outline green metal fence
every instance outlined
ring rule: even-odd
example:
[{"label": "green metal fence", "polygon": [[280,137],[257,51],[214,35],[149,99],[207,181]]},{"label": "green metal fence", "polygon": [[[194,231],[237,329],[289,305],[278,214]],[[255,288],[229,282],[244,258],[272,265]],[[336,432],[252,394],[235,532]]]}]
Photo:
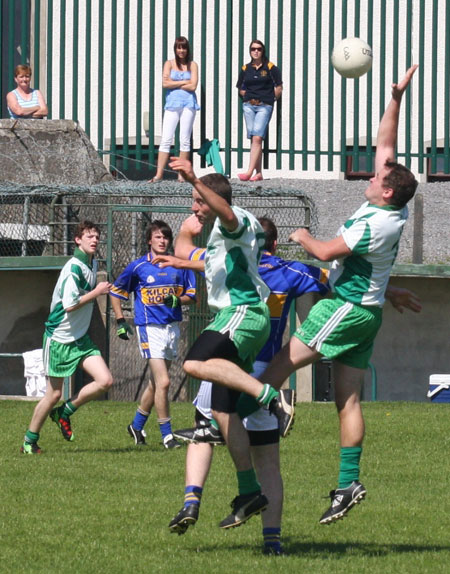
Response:
[{"label": "green metal fence", "polygon": [[[198,94],[201,110],[194,126],[193,145],[197,150],[206,138],[220,140],[226,173],[233,175],[245,162],[249,148],[235,85],[240,66],[248,60],[248,45],[255,36],[265,41],[269,56],[282,70],[285,90],[271,122],[264,150],[265,168],[274,174],[297,176],[322,172],[327,179],[347,170],[347,157],[352,159],[352,171],[371,171],[377,123],[389,97],[391,83],[399,78],[410,64],[419,62],[420,70],[406,95],[398,145],[399,157],[417,173],[450,172],[449,128],[450,124],[450,0],[171,0],[0,0],[0,24],[2,31],[1,87],[4,114],[4,94],[13,87],[12,69],[16,63],[31,61],[34,85],[45,93],[51,118],[77,119],[100,152],[109,156],[111,165],[136,178],[146,177],[156,154],[164,100],[161,84],[162,62],[171,57],[174,38],[181,34],[189,37],[200,72]],[[344,80],[331,67],[328,60],[334,44],[345,36],[361,36],[373,47],[374,63],[372,71],[359,80]],[[144,132],[143,113],[148,112],[148,132]]]}]

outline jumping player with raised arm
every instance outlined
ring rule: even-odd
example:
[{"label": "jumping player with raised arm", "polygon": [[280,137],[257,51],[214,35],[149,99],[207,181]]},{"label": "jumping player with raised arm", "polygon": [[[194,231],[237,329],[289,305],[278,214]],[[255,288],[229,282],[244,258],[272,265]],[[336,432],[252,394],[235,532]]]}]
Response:
[{"label": "jumping player with raised arm", "polygon": [[281,433],[286,435],[292,423],[294,411],[294,394],[291,393],[289,402],[274,389],[250,377],[250,385],[241,385],[242,376],[251,371],[255,357],[266,341],[270,330],[269,312],[265,302],[270,292],[258,274],[258,265],[265,240],[264,233],[259,223],[253,215],[239,207],[231,206],[231,188],[227,179],[219,174],[211,174],[198,180],[189,161],[173,158],[170,167],[181,172],[184,178],[194,186],[192,210],[200,223],[214,223],[213,229],[208,239],[205,263],[205,272],[208,294],[208,303],[215,316],[213,322],[206,327],[189,352],[184,363],[185,372],[197,378],[214,382],[212,397],[213,413],[225,438],[237,471],[239,494],[232,503],[232,513],[220,523],[222,528],[237,526],[267,507],[268,500],[261,492],[251,460],[248,436],[236,411],[236,404],[241,392],[247,392],[257,399],[260,405],[269,407],[280,421]]},{"label": "jumping player with raised arm", "polygon": [[306,229],[297,229],[289,239],[302,245],[305,250],[321,261],[333,261],[329,279],[333,295],[331,299],[323,299],[312,308],[306,320],[283,349],[273,359],[261,380],[276,387],[292,372],[325,356],[333,359],[335,398],[340,424],[340,469],[337,489],[330,492],[331,505],[320,518],[320,524],[328,524],[344,517],[351,508],[365,497],[366,490],[359,480],[360,460],[365,429],[360,400],[361,384],[371,356],[375,338],[382,321],[382,308],[385,298],[393,298],[399,311],[405,306],[416,312],[420,310],[420,303],[406,294],[405,298],[396,288],[388,286],[389,276],[396,257],[403,228],[408,215],[406,204],[414,195],[418,183],[410,170],[394,161],[401,101],[417,67],[412,66],[401,81],[392,85],[392,97],[381,120],[378,132],[375,162],[375,174],[365,192],[366,201],[340,229],[336,238],[326,241],[315,240]]}]

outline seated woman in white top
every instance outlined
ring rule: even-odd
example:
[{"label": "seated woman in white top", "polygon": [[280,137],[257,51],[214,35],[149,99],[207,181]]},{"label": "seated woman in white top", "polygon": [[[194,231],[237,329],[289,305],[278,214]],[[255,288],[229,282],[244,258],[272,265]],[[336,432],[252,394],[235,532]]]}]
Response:
[{"label": "seated woman in white top", "polygon": [[35,119],[47,116],[48,110],[46,103],[40,91],[30,87],[32,71],[30,67],[26,65],[17,65],[14,71],[14,79],[18,87],[7,94],[7,104],[10,117],[14,119],[22,118]]}]

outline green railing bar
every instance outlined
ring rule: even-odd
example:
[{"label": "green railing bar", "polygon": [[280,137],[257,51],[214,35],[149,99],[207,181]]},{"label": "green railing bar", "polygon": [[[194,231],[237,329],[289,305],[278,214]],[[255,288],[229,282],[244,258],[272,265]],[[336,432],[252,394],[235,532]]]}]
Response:
[{"label": "green railing bar", "polygon": [[[321,46],[318,44],[316,51],[316,64],[315,69],[316,73],[315,102],[316,107],[315,112],[315,146],[316,150],[319,150],[321,145],[321,92],[322,87],[321,78],[322,68],[321,51]],[[322,38],[322,3],[318,2],[316,6],[316,38]],[[321,157],[319,153],[315,153],[315,168],[318,172],[320,169],[320,163]]]},{"label": "green railing bar", "polygon": [[72,119],[77,122],[78,118],[78,52],[79,30],[79,0],[73,0],[73,35],[72,58],[72,67],[73,65],[72,74]]},{"label": "green railing bar", "polygon": [[[35,0],[34,9],[34,44],[33,48],[34,52],[33,73],[33,85],[35,89],[40,89],[40,0]],[[0,28],[1,30],[1,23]],[[1,69],[0,72],[1,75]]]},{"label": "green railing bar", "polygon": [[214,2],[214,53],[213,76],[214,79],[213,84],[213,138],[219,138],[219,80],[219,70],[220,64],[219,49],[221,49],[220,42],[220,2]]},{"label": "green railing bar", "polygon": [[[231,106],[229,105],[225,107],[225,173],[230,174],[231,170],[231,126],[232,122],[231,113]],[[232,17],[233,9],[233,5],[232,0],[227,0],[226,40],[226,61],[231,63],[232,59],[233,35],[232,25],[233,21]],[[226,68],[226,93],[228,102],[232,102],[233,76],[234,71],[229,64]]]},{"label": "green railing bar", "polygon": [[[346,171],[346,109],[347,84],[347,80],[342,76],[341,83],[341,120],[340,141],[341,157],[341,171],[344,172]],[[343,0],[342,13],[341,38],[344,39],[347,35],[347,0]]]},{"label": "green railing bar", "polygon": [[[405,162],[408,169],[411,165],[411,89],[406,90],[405,107]],[[412,40],[412,13],[413,11],[412,0],[408,0],[407,5],[407,19],[406,42],[406,70],[411,66]]]},{"label": "green railing bar", "polygon": [[111,75],[110,102],[110,120],[111,124],[110,143],[110,166],[115,168],[116,164],[116,160],[115,156],[116,150],[116,110],[117,96],[116,92],[117,88],[116,84],[117,78],[117,56],[116,52],[117,46],[117,0],[111,0],[111,60],[110,71]]},{"label": "green railing bar", "polygon": [[181,34],[181,7],[180,0],[176,0],[176,5],[175,26],[175,34],[178,38]]},{"label": "green railing bar", "polygon": [[438,38],[438,2],[433,0],[432,27],[432,59],[431,82],[431,172],[433,173],[437,171],[437,163],[436,159],[437,153],[437,146],[436,142],[437,134],[437,54],[438,44],[437,46]]},{"label": "green railing bar", "polygon": [[[355,79],[354,82],[353,99],[354,103],[353,126],[353,171],[359,171],[359,135],[360,131],[359,126],[359,104],[360,86],[359,79]],[[354,37],[360,38],[360,3],[356,1],[355,6],[354,29]]]},{"label": "green railing bar", "polygon": [[[277,40],[277,64],[283,76],[283,4],[283,0],[278,0],[278,8],[277,19],[278,23]],[[276,169],[281,169],[282,165],[282,155],[279,151],[282,145],[282,122],[281,118],[282,104],[282,97],[276,104],[277,114],[276,118],[277,122],[276,133]]]},{"label": "green railing bar", "polygon": [[155,160],[155,121],[154,104],[155,100],[154,96],[155,88],[155,35],[154,31],[155,25],[155,2],[150,2],[149,25],[148,31],[149,37],[149,103],[148,107],[149,121],[149,130],[148,134],[149,140],[149,163],[154,166]]},{"label": "green railing bar", "polygon": [[29,4],[28,0],[22,0],[22,19],[23,17],[21,28],[21,37],[20,41],[21,47],[21,64],[27,64],[28,54],[29,56],[28,45],[28,41],[29,37],[28,32],[28,27],[27,27],[29,20],[28,10]]},{"label": "green railing bar", "polygon": [[[372,172],[373,168],[372,133],[372,98],[367,96],[366,109],[366,164],[368,172]],[[368,12],[367,25],[368,31],[367,42],[373,51],[373,0],[369,0],[368,5]],[[367,75],[367,94],[373,94],[373,79],[372,70],[370,70]]]},{"label": "green railing bar", "polygon": [[[444,165],[444,169],[445,173],[450,173],[450,115],[449,111],[450,105],[450,87],[449,82],[446,82],[444,88]],[[450,75],[450,3],[447,1],[446,6],[445,23],[446,21],[445,32],[445,58],[444,77],[449,79]]]},{"label": "green railing bar", "polygon": [[142,0],[138,0],[137,5],[136,36],[136,100],[135,104],[136,110],[136,158],[138,162],[136,166],[137,171],[142,171],[142,162],[142,137],[141,135],[142,129],[142,49],[143,9]]},{"label": "green railing bar", "polygon": [[392,77],[394,82],[399,81],[399,65],[398,58],[399,36],[399,25],[398,27],[399,19],[399,3],[394,1],[393,12],[393,22],[397,23],[393,27],[393,62]]},{"label": "green railing bar", "polygon": [[[295,156],[294,152],[295,148],[295,137],[296,133],[295,126],[296,124],[295,109],[294,103],[296,99],[295,80],[296,74],[295,70],[296,58],[296,28],[295,24],[296,4],[296,0],[291,0],[291,4],[290,19],[291,23],[290,30],[290,41],[292,48],[291,52],[289,82],[289,99],[290,103],[289,126],[289,150],[291,150],[289,154],[289,169],[295,169]],[[303,75],[303,97],[305,97],[306,88],[305,85],[305,72]],[[302,117],[302,122],[304,121],[304,117]]]},{"label": "green railing bar", "polygon": [[[419,70],[419,95],[418,99],[419,115],[418,138],[418,150],[420,159],[418,169],[419,173],[424,173],[425,168],[424,161],[424,103],[425,99],[424,84],[424,79],[425,75],[424,70]],[[419,62],[425,62],[425,21],[426,13],[425,0],[421,0],[420,3],[419,32]]]},{"label": "green railing bar", "polygon": [[[243,122],[242,103],[242,99],[238,96],[237,113],[238,122],[237,127],[237,139],[238,143],[237,154],[237,167],[240,169],[243,165]],[[244,19],[245,13],[244,0],[240,0],[239,5],[239,12],[238,16],[239,20],[238,47],[238,53],[239,69],[238,73],[240,73],[241,67],[244,63],[243,58],[244,60]]]},{"label": "green railing bar", "polygon": [[258,9],[258,0],[253,0],[252,5],[252,36],[251,41],[258,38],[258,31],[257,27],[258,15],[259,10]]},{"label": "green railing bar", "polygon": [[[302,148],[305,149],[308,147],[308,105],[308,69],[309,55],[308,51],[309,43],[309,0],[304,0],[303,11],[303,85],[302,120]],[[308,166],[308,159],[306,154],[303,154],[302,161],[302,166],[305,171]],[[291,156],[290,166],[292,170],[294,167],[294,156]],[[290,101],[294,102],[295,98]],[[294,9],[296,7],[294,1]],[[295,26],[294,28],[294,34],[295,32]]]},{"label": "green railing bar", "polygon": [[130,33],[130,0],[124,0],[123,9],[124,7],[123,20],[123,85],[123,148],[123,168],[128,169],[129,137],[129,132],[128,128],[129,124],[129,55]]},{"label": "green railing bar", "polygon": [[[297,317],[296,310],[296,303],[294,299],[291,304],[289,311],[289,336],[292,337],[296,330],[296,321]],[[296,370],[289,376],[289,388],[295,390],[296,388]]]},{"label": "green railing bar", "polygon": [[191,46],[193,45],[193,41],[194,19],[194,0],[189,0],[188,13],[188,39]]},{"label": "green railing bar", "polygon": [[[103,111],[103,100],[104,92],[103,88],[104,76],[104,30],[103,26],[99,26],[98,37],[98,54],[97,58],[98,80],[97,96],[98,98],[98,120],[97,131],[98,145],[100,149],[104,149],[103,126],[103,120],[104,116]],[[99,0],[98,13],[99,22],[104,22],[104,0]]]},{"label": "green railing bar", "polygon": [[270,45],[271,37],[270,14],[270,8],[271,0],[265,0],[264,5],[264,42],[266,49],[266,53],[269,54],[269,60],[270,58]]},{"label": "green railing bar", "polygon": [[65,44],[66,32],[65,24],[66,18],[66,0],[61,0],[60,9],[60,51],[59,74],[59,119],[64,119],[65,115],[65,103],[66,99],[65,86],[65,64],[66,48]]},{"label": "green railing bar", "polygon": [[47,104],[49,113],[48,117],[51,118],[52,116],[52,96],[53,92],[52,79],[53,47],[53,9],[52,2],[47,2],[47,43],[46,66],[46,90]]},{"label": "green railing bar", "polygon": [[[333,170],[333,163],[334,155],[333,155],[334,139],[334,70],[330,62],[328,65],[328,118],[328,161],[327,165],[329,170]],[[329,18],[328,33],[329,37],[328,52],[328,56],[330,59],[335,42],[334,34],[335,12],[335,0],[330,0],[329,5]]]},{"label": "green railing bar", "polygon": [[84,129],[89,137],[91,133],[91,72],[92,44],[92,38],[91,34],[92,26],[92,4],[91,0],[86,0],[86,12],[85,35],[86,42],[85,51],[85,93],[84,100],[85,114]]}]

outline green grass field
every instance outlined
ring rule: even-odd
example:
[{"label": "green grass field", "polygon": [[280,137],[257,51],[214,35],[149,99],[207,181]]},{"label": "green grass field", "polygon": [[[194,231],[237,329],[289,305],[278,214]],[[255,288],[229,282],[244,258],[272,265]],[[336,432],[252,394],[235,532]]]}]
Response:
[{"label": "green grass field", "polygon": [[[330,501],[323,498],[336,484],[338,468],[338,425],[333,404],[298,404],[296,424],[290,436],[282,441],[282,467],[285,485],[285,508],[282,534],[287,557],[268,557],[261,555],[261,524],[258,516],[235,530],[223,532],[216,525],[229,512],[229,503],[236,493],[234,473],[225,447],[216,447],[214,464],[204,494],[199,522],[183,536],[170,535],[167,524],[183,503],[185,449],[164,452],[154,418],[148,426],[148,447],[136,448],[125,430],[135,409],[133,403],[97,402],[84,407],[72,418],[76,441],[65,443],[56,426],[48,420],[39,441],[44,453],[40,456],[22,456],[18,450],[35,404],[31,402],[5,401],[0,403],[0,448],[1,454],[0,573],[5,574],[81,574],[200,573],[265,572],[352,573],[429,573],[448,572],[450,567],[450,503],[449,498],[450,444],[449,423],[450,405],[415,403],[368,403],[364,405],[367,427],[361,478],[368,491],[367,499],[351,511],[346,519],[330,526],[320,526],[318,520]],[[172,407],[175,427],[189,426],[193,416],[193,406],[176,402]]]}]

